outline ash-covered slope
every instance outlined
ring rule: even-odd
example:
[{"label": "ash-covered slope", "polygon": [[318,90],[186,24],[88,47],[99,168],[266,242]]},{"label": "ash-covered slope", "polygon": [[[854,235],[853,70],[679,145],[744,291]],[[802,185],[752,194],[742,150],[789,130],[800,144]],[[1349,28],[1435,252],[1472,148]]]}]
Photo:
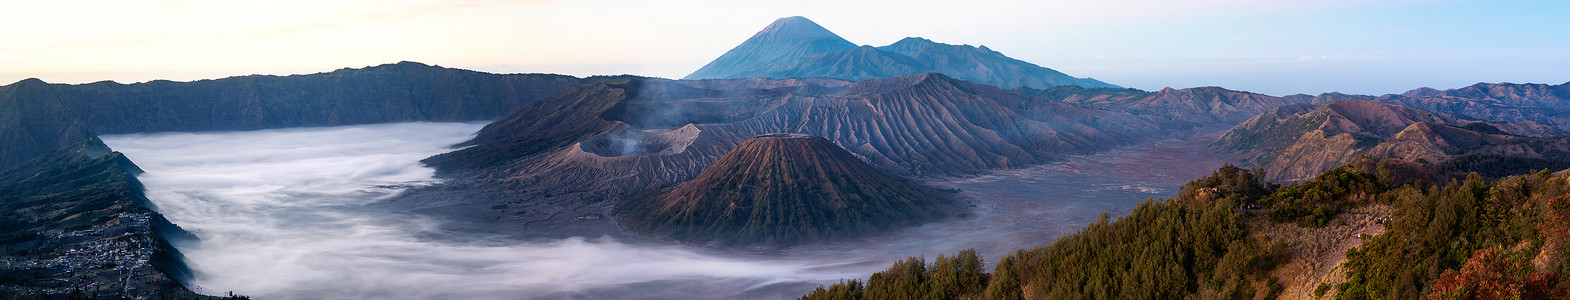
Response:
[{"label": "ash-covered slope", "polygon": [[907,38],[890,45],[881,47],[857,46],[803,17],[797,16],[779,19],[741,44],[683,79],[798,78],[830,78],[853,81],[904,76],[935,72],[968,81],[1005,88],[1026,87],[1040,89],[1064,85],[1117,88],[1117,86],[1089,78],[1076,78],[1058,71],[1008,57],[984,46],[954,45],[939,43],[920,38]]},{"label": "ash-covered slope", "polygon": [[1369,101],[1354,100],[1333,102],[1321,106],[1301,105],[1286,106],[1260,115],[1231,129],[1212,145],[1213,149],[1238,155],[1246,162],[1263,168],[1272,179],[1298,181],[1353,161],[1362,155],[1436,163],[1444,162],[1459,156],[1489,155],[1522,158],[1570,158],[1570,145],[1565,138],[1536,138],[1509,132],[1500,128],[1520,128],[1519,124],[1499,124],[1463,119],[1452,115]]},{"label": "ash-covered slope", "polygon": [[[573,144],[620,127],[624,130],[670,129],[690,124],[702,132],[693,147],[711,145],[702,141],[713,138],[722,154],[747,137],[774,132],[801,133],[822,136],[854,152],[885,171],[905,175],[953,175],[1033,164],[1063,153],[1082,153],[1132,141],[1160,130],[1150,119],[1018,94],[933,73],[918,75],[851,83],[834,80],[735,80],[673,81],[638,78],[576,87],[541,101],[483,129],[470,144],[476,146],[431,158],[425,162],[444,170],[480,168],[552,150],[578,147]],[[538,140],[554,140],[562,143],[542,143]]]},{"label": "ash-covered slope", "polygon": [[696,178],[673,189],[630,200],[616,208],[616,214],[627,228],[644,233],[665,234],[682,241],[701,243],[712,242],[729,246],[760,245],[786,247],[798,244],[855,237],[922,223],[963,212],[947,199],[929,189],[881,172],[824,138],[799,134],[767,134],[748,139],[705,170]]}]

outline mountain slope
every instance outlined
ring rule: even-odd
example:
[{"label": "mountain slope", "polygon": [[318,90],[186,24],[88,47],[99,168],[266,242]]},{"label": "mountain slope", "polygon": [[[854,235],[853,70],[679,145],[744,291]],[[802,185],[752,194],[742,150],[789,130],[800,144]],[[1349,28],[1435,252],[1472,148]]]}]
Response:
[{"label": "mountain slope", "polygon": [[766,80],[762,79],[683,81],[637,78],[578,86],[539,101],[483,129],[467,147],[423,161],[454,180],[442,187],[454,192],[483,194],[469,198],[439,197],[440,193],[408,196],[398,202],[417,210],[455,206],[488,207],[502,203],[508,204],[499,216],[540,224],[554,222],[552,216],[567,213],[592,214],[639,193],[690,181],[748,138],[769,133],[797,133],[822,137],[882,172],[898,176],[951,176],[1036,164],[1074,153],[1087,153],[1139,141],[1164,129],[1151,119],[1029,96],[932,73],[903,77],[850,82],[827,79]]},{"label": "mountain slope", "polygon": [[848,50],[858,47],[854,44],[844,39],[804,17],[795,16],[778,19],[739,45],[698,70],[688,75],[683,79],[725,79],[767,76],[748,76],[752,74],[776,72],[778,66],[786,62],[794,61],[810,55]]},{"label": "mountain slope", "polygon": [[1539,138],[1511,134],[1490,123],[1466,120],[1446,114],[1369,101],[1354,100],[1333,102],[1322,106],[1296,105],[1282,107],[1260,115],[1233,128],[1211,145],[1213,149],[1238,155],[1244,162],[1264,168],[1266,174],[1275,179],[1295,181],[1353,161],[1362,155],[1439,163],[1461,155],[1501,155],[1531,158],[1570,158],[1570,141],[1563,138]]},{"label": "mountain slope", "polygon": [[[1159,129],[1152,120],[1027,96],[930,73],[919,75],[850,83],[828,80],[793,80],[671,81],[635,78],[623,83],[579,87],[539,102],[482,130],[470,144],[477,146],[438,156],[426,162],[441,169],[463,169],[458,162],[447,163],[447,158],[487,151],[512,156],[493,161],[521,158],[519,147],[501,145],[503,140],[529,140],[558,136],[551,127],[572,127],[582,122],[595,122],[601,132],[622,125],[641,130],[676,127],[691,124],[703,132],[698,139],[718,138],[724,151],[751,136],[773,132],[801,133],[827,137],[886,171],[906,175],[947,175],[1031,164],[1062,153],[1074,153],[1128,142]],[[581,134],[574,142],[589,138]]]},{"label": "mountain slope", "polygon": [[1321,97],[1311,97],[1300,95],[1277,97],[1243,91],[1237,91],[1216,87],[1200,87],[1180,89],[1167,88],[1154,92],[1149,92],[1133,89],[1091,88],[1060,86],[1047,89],[1020,88],[1015,90],[1021,93],[1098,108],[1122,111],[1137,115],[1153,116],[1163,120],[1193,126],[1235,125],[1261,113],[1287,105],[1312,102]]},{"label": "mountain slope", "polygon": [[1012,58],[983,46],[975,47],[967,45],[950,45],[916,37],[908,37],[894,43],[877,49],[906,56],[915,60],[918,66],[925,67],[924,72],[936,72],[964,80],[1006,88],[1022,87],[1043,88],[1068,85],[1095,88],[1120,88],[1117,86],[1089,78],[1076,78],[1058,71],[1031,63]]},{"label": "mountain slope", "polygon": [[95,137],[89,137],[76,145],[55,149],[0,173],[0,259],[9,262],[0,267],[0,280],[6,287],[0,290],[0,299],[28,299],[47,294],[63,295],[61,287],[97,287],[108,293],[130,298],[205,299],[181,286],[193,276],[180,255],[171,243],[195,237],[172,224],[152,208],[135,176],[142,171],[118,152],[113,152]]},{"label": "mountain slope", "polygon": [[692,180],[668,191],[630,200],[615,210],[629,229],[647,233],[665,233],[679,240],[702,243],[711,241],[732,246],[755,244],[786,247],[797,244],[854,237],[921,223],[960,212],[957,208],[931,190],[878,171],[838,146],[820,137],[797,134],[768,134],[747,139]]},{"label": "mountain slope", "polygon": [[5,169],[57,149],[77,144],[95,135],[86,123],[77,118],[69,105],[43,81],[35,79],[30,79],[5,86],[0,86],[0,169]]},{"label": "mountain slope", "polygon": [[1048,68],[1011,58],[985,47],[943,44],[920,38],[907,38],[890,45],[881,47],[856,46],[805,18],[797,16],[779,19],[749,39],[683,79],[798,78],[830,78],[855,81],[906,76],[932,72],[940,73],[963,80],[1005,88],[1026,87],[1040,89],[1063,85],[1116,88],[1117,86],[1088,78],[1076,78]]},{"label": "mountain slope", "polygon": [[1376,101],[1395,104],[1427,110],[1502,122],[1533,122],[1545,124],[1563,131],[1570,131],[1570,118],[1563,117],[1570,114],[1570,83],[1555,85],[1539,84],[1479,83],[1474,85],[1457,89],[1439,90],[1428,88],[1419,88],[1405,93],[1380,96]]}]

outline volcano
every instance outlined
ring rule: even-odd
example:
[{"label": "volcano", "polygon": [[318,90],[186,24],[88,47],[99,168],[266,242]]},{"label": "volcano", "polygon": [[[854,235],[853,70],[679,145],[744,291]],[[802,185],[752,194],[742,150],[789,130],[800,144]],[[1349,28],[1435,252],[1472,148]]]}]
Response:
[{"label": "volcano", "polygon": [[852,81],[906,76],[927,73],[940,73],[960,79],[1007,89],[1023,87],[1039,89],[1068,85],[1087,87],[1118,88],[1114,85],[1089,78],[1077,78],[1052,69],[1006,56],[985,46],[951,45],[916,37],[909,37],[883,47],[859,46],[803,17],[796,16],[778,19],[741,44],[684,78],[688,80],[762,78],[778,79],[831,78]]},{"label": "volcano", "polygon": [[772,72],[770,68],[776,65],[797,60],[810,55],[856,49],[856,44],[842,38],[805,17],[796,16],[778,19],[744,42],[688,76],[687,79],[732,78],[746,78],[753,73]]},{"label": "volcano", "polygon": [[963,213],[950,199],[929,188],[883,173],[827,139],[803,134],[765,134],[748,139],[692,180],[674,188],[638,196],[614,210],[627,228],[646,234],[659,234],[687,242],[739,246],[786,247],[818,241],[851,238],[919,224]]}]

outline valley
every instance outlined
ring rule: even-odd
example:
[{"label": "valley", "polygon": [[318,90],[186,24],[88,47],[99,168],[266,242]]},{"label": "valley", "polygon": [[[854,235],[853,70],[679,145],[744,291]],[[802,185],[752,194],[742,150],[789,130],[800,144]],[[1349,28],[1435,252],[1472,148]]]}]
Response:
[{"label": "valley", "polygon": [[[191,282],[200,292],[229,291],[268,299],[359,298],[397,295],[401,298],[487,297],[529,291],[552,297],[620,297],[628,293],[671,295],[700,291],[711,299],[794,297],[817,285],[870,272],[902,256],[948,254],[971,247],[990,258],[1077,230],[1103,212],[1120,216],[1144,198],[1173,196],[1183,181],[1225,163],[1224,157],[1202,154],[1210,135],[1133,145],[1095,154],[1071,156],[1062,161],[1033,167],[926,181],[942,189],[956,190],[973,215],[849,241],[807,244],[783,250],[729,251],[694,245],[675,246],[618,231],[610,218],[577,221],[571,211],[552,218],[609,227],[581,232],[503,219],[478,228],[461,218],[394,210],[382,203],[403,190],[433,184],[432,171],[414,162],[466,138],[481,123],[398,123],[381,125],[230,132],[140,134],[107,136],[106,142],[152,171],[139,177],[148,187],[148,197],[169,218],[203,239],[177,243],[195,274]],[[650,268],[610,278],[597,276],[602,268]],[[716,266],[754,270],[740,273],[707,268],[670,268],[679,265]],[[540,238],[547,231],[556,238]],[[557,285],[564,280],[580,284]]]},{"label": "valley", "polygon": [[[1534,83],[1563,80],[1564,31],[1563,5],[1478,3],[1165,3],[980,1],[961,3],[613,3],[417,0],[380,3],[138,3],[87,9],[46,2],[18,6],[19,38],[0,52],[10,84],[0,85],[0,299],[38,300],[461,299],[1435,299],[1570,299],[1570,83]],[[810,12],[841,32],[795,14]]]}]

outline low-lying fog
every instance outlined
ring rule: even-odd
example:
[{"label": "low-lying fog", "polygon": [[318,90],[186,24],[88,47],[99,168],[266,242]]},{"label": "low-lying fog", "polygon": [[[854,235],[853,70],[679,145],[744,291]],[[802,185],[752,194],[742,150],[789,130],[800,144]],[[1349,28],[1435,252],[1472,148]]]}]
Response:
[{"label": "low-lying fog", "polygon": [[198,275],[191,283],[210,295],[230,291],[263,299],[413,299],[567,297],[574,293],[613,290],[618,286],[673,280],[700,280],[744,287],[793,280],[827,281],[856,274],[814,272],[810,264],[791,261],[759,261],[721,257],[669,246],[631,246],[610,239],[578,238],[532,244],[479,239],[461,243],[441,238],[440,220],[364,209],[364,205],[392,195],[402,186],[432,183],[433,170],[418,165],[420,159],[446,151],[445,147],[465,140],[484,124],[462,123],[401,123],[380,125],[230,132],[135,134],[103,137],[106,143],[129,157],[148,173],[140,176],[152,201],[172,221],[201,237],[202,241],[179,246]]},{"label": "low-lying fog", "polygon": [[[1180,184],[1219,166],[1221,159],[1192,155],[1194,141],[1156,143],[1072,159],[1031,169],[1002,171],[980,177],[934,182],[940,186],[956,187],[976,202],[974,218],[940,222],[886,236],[829,245],[808,246],[781,253],[754,254],[721,252],[640,241],[619,241],[604,237],[585,237],[543,242],[522,242],[443,229],[443,220],[367,207],[414,185],[433,184],[433,170],[419,166],[418,160],[445,151],[483,126],[479,123],[400,123],[396,124],[227,132],[136,134],[103,137],[106,144],[126,155],[148,173],[140,175],[149,197],[170,220],[201,237],[201,241],[178,245],[197,275],[192,283],[201,293],[220,294],[231,291],[261,299],[352,299],[549,298],[592,299],[795,298],[815,286],[848,278],[862,278],[906,256],[933,256],[975,246],[989,264],[1013,248],[1042,245],[1091,221],[1101,212],[1121,214],[1146,197],[1172,195]],[[1154,162],[1176,162],[1164,167]]]}]

